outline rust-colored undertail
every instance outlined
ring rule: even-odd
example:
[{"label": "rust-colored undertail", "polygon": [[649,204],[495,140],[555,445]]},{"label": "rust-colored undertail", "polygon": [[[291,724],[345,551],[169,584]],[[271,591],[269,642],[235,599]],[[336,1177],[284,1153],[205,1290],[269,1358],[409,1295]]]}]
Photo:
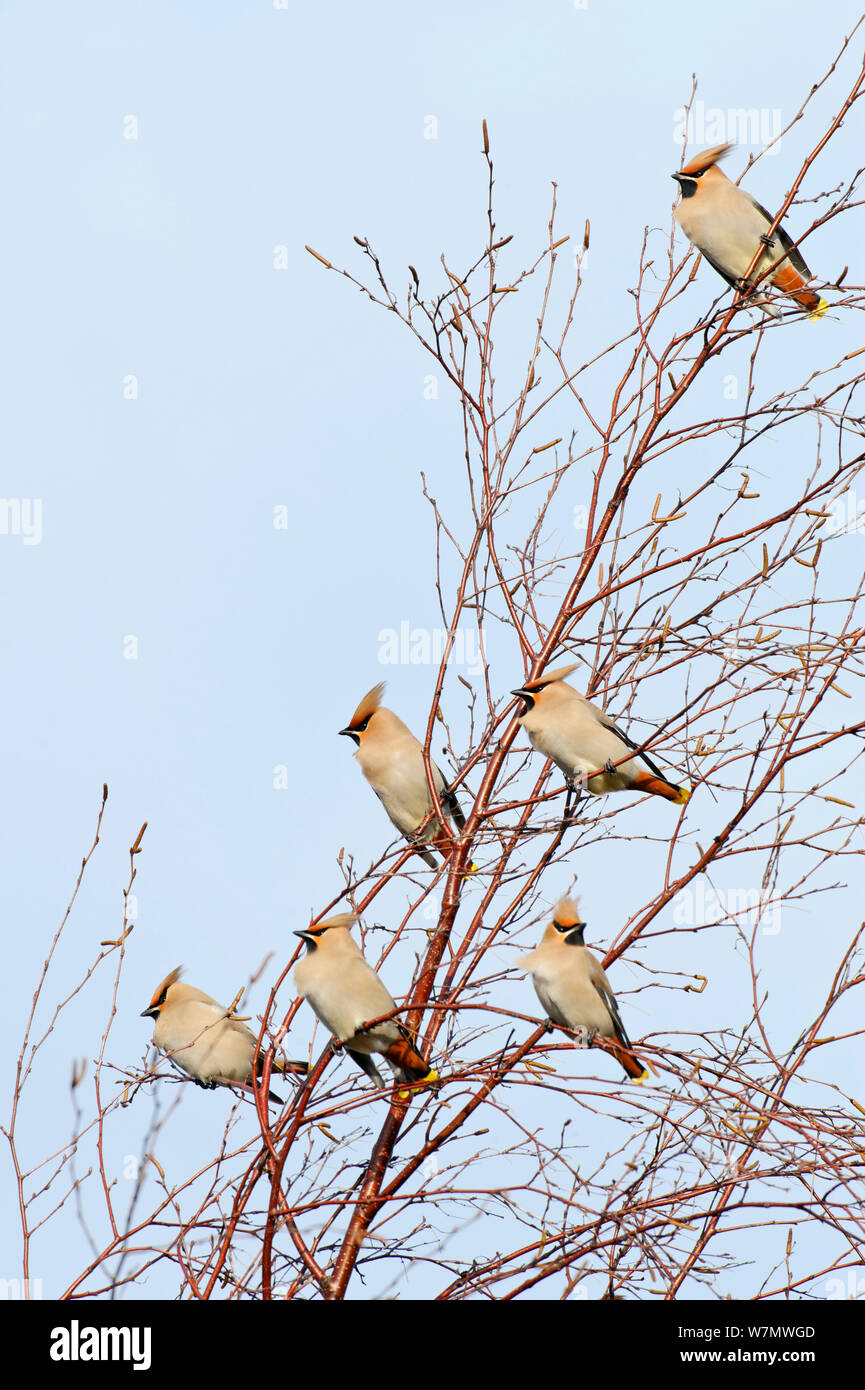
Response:
[{"label": "rust-colored undertail", "polygon": [[648,1077],[649,1073],[634,1053],[625,1047],[615,1039],[607,1039],[607,1046],[626,1072],[629,1078],[637,1082],[642,1082]]},{"label": "rust-colored undertail", "polygon": [[[309,1064],[307,1061],[291,1060],[282,1061],[274,1058],[272,1065],[272,1070],[282,1074],[305,1075],[309,1073]],[[258,1070],[260,1076],[263,1069],[263,1063],[260,1059]]]},{"label": "rust-colored undertail", "polygon": [[635,779],[635,786],[642,792],[661,796],[675,804],[684,805],[690,797],[690,790],[685,787],[679,787],[649,773],[639,773]]},{"label": "rust-colored undertail", "polygon": [[399,1070],[399,1079],[403,1082],[431,1082],[437,1079],[437,1075],[422,1058],[408,1039],[401,1038],[391,1044],[384,1055]]},{"label": "rust-colored undertail", "polygon": [[807,311],[810,317],[819,318],[825,313],[828,306],[820,296],[806,287],[806,282],[791,264],[785,263],[775,271],[771,278],[773,285],[782,292],[790,296]]}]

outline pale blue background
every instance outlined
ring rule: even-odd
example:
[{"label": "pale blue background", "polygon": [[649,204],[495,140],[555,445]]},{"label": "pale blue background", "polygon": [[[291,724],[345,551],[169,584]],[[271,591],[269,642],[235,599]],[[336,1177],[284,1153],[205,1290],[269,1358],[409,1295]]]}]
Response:
[{"label": "pale blue background", "polygon": [[[130,842],[148,820],[137,885],[139,912],[109,1054],[124,1065],[141,1057],[150,1026],[138,1017],[159,977],[181,960],[195,982],[227,1001],[269,950],[282,962],[295,929],[339,890],[335,853],[344,844],[366,863],[392,836],[338,731],[367,687],[388,676],[392,702],[415,729],[423,727],[433,675],[424,667],[381,668],[376,655],[381,627],[436,624],[430,508],[420,494],[420,470],[445,509],[463,495],[459,416],[442,383],[438,400],[423,399],[429,364],[403,330],[304,253],[304,243],[356,268],[362,264],[351,235],[368,235],[402,290],[409,260],[435,285],[440,252],[460,268],[482,247],[486,190],[479,131],[487,118],[497,165],[497,228],[516,237],[515,268],[543,246],[552,180],[558,182],[560,235],[593,223],[581,322],[587,357],[628,320],[643,226],[669,227],[680,153],[672,131],[696,70],[706,106],[778,108],[788,120],[858,15],[855,3],[814,6],[732,0],[722,11],[595,0],[584,10],[567,3],[394,4],[138,3],[4,3],[0,51],[3,495],[43,498],[44,538],[36,547],[2,535],[4,709],[2,874],[6,951],[2,1004],[4,1056],[14,1057],[36,976],[91,836],[104,779],[111,790],[101,842],[58,957],[52,997],[76,979],[101,939],[118,933]],[[34,1087],[24,1116],[33,1156],[61,1143],[72,1126],[66,1079],[71,1055],[93,1057],[104,1016],[92,1017],[85,995]],[[858,325],[826,321],[774,335],[768,378],[784,379],[860,345]],[[814,124],[788,135],[782,154],[762,161],[749,186],[772,209],[830,104],[821,95]],[[635,875],[612,875],[587,904],[597,936],[609,939],[645,894]],[[190,1091],[172,1143],[204,1152],[221,1130],[229,1100]],[[681,995],[682,1027],[716,1027],[726,1022],[725,990],[746,987],[739,962],[700,1001]],[[62,1247],[43,1246],[33,1271],[53,1294],[81,1261],[73,1223]],[[829,279],[860,254],[832,223],[807,248],[813,268]],[[831,187],[860,163],[861,122],[853,121],[826,156],[815,187]],[[785,1009],[794,1007],[804,941],[797,932],[772,946]],[[506,690],[521,673],[516,646],[491,633],[495,680]],[[722,286],[702,267],[687,312],[699,314]],[[843,579],[862,571],[863,537],[846,539]],[[700,941],[687,935],[683,968],[699,968]],[[633,1032],[664,1025],[646,1001]],[[578,496],[566,489],[556,521],[564,529]],[[290,768],[292,789],[274,790],[275,766]],[[128,1145],[117,1135],[117,1158],[138,1148],[132,1114]],[[273,507],[289,506],[289,530],[273,529]],[[394,888],[379,911],[397,913],[403,898]],[[126,636],[138,637],[138,660],[123,659]],[[123,399],[127,375],[138,378],[139,399]],[[287,247],[288,270],[273,269],[276,247]],[[138,118],[138,140],[123,138],[128,115]],[[427,116],[436,116],[438,139],[423,138]],[[15,1221],[4,1179],[4,1221]]]}]

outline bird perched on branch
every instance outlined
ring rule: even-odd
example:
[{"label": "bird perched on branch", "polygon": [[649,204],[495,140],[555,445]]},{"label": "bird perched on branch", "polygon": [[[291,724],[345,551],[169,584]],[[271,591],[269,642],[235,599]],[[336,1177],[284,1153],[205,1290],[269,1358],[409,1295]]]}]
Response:
[{"label": "bird perched on branch", "polygon": [[[453,841],[437,817],[433,817],[419,836],[419,828],[434,809],[421,744],[397,715],[380,704],[386,683],[382,682],[368,692],[357,707],[348,725],[338,732],[351,738],[357,746],[355,756],[366,779],[382,803],[392,823],[408,839],[419,844],[432,844],[446,860],[452,851]],[[444,775],[435,764],[431,763],[432,774],[443,813],[452,819],[458,830],[464,829],[465,819],[454,792],[448,789]],[[431,852],[418,848],[418,854],[434,869],[438,861]]]},{"label": "bird perched on branch", "polygon": [[407,1029],[394,1018],[378,1023],[373,1022],[397,1009],[395,1002],[377,974],[365,959],[351,934],[351,928],[357,920],[356,914],[344,912],[295,933],[306,945],[307,953],[294,969],[294,980],[298,994],[306,999],[319,1019],[335,1036],[355,1062],[381,1090],[385,1083],[373,1060],[375,1054],[383,1055],[399,1083],[429,1083],[437,1079],[436,1074],[419,1054]]},{"label": "bird perched on branch", "polygon": [[[728,179],[717,164],[733,147],[734,142],[728,142],[711,148],[697,155],[672,177],[679,183],[682,197],[674,213],[675,219],[691,242],[719,274],[734,288],[744,290],[772,266],[776,267],[763,282],[790,296],[808,312],[809,318],[816,319],[824,314],[828,306],[818,294],[805,286],[813,278],[804,259],[785,230],[779,225],[769,238],[772,215],[746,192]],[[743,280],[758,249],[761,255],[747,283]],[[760,306],[777,318],[777,311],[768,301],[760,300]]]},{"label": "bird perched on branch", "polygon": [[[252,1060],[256,1058],[256,1075],[262,1075],[263,1059],[257,1052],[257,1038],[247,1026],[206,993],[179,980],[182,967],[177,967],[157,987],[148,1006],[140,1016],[155,1019],[152,1044],[170,1055],[170,1061],[206,1089],[224,1085],[252,1086]],[[308,1068],[307,1062],[291,1061],[283,1062],[274,1057],[271,1070],[281,1073],[305,1074]],[[268,1099],[279,1105],[284,1103],[274,1092],[268,1092]]]},{"label": "bird perched on branch", "polygon": [[690,790],[670,782],[645,752],[637,752],[638,746],[602,711],[565,683],[565,678],[578,668],[576,663],[544,674],[511,692],[525,702],[518,720],[526,731],[534,748],[555,762],[571,787],[583,781],[591,795],[602,795],[611,791],[635,790],[663,797],[681,806],[689,800]]},{"label": "bird perched on branch", "polygon": [[617,1003],[606,975],[597,959],[584,943],[583,936],[585,925],[580,919],[577,903],[567,897],[560,900],[537,948],[517,962],[518,967],[531,974],[535,990],[550,1020],[574,1030],[587,1029],[591,1038],[598,1035],[611,1041],[613,1053],[631,1079],[641,1083],[649,1074],[634,1053],[620,1017]]}]

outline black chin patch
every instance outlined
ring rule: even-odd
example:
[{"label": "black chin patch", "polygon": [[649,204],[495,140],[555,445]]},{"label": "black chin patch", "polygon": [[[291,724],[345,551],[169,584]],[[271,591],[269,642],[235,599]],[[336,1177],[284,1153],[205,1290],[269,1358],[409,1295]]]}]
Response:
[{"label": "black chin patch", "polygon": [[566,945],[573,946],[584,946],[584,939],[583,935],[585,928],[585,924],[581,924],[572,928],[564,939]]}]

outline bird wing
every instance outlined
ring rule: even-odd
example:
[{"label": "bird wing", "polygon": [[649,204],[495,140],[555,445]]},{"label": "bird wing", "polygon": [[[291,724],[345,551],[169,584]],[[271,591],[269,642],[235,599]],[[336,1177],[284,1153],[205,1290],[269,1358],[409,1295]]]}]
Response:
[{"label": "bird wing", "polygon": [[601,998],[610,1015],[618,1040],[630,1048],[630,1042],[620,1016],[616,999],[610,987],[606,976],[601,967],[591,968],[590,975],[593,986]]},{"label": "bird wing", "polygon": [[254,1047],[257,1042],[257,1035],[242,1021],[229,1015],[225,1017],[225,1010],[222,1008],[226,1029],[235,1034]]},{"label": "bird wing", "polygon": [[673,785],[644,750],[643,750],[602,711],[595,709],[596,716],[601,724],[606,728],[617,735],[627,747],[636,752],[638,756],[660,780],[669,786]]},{"label": "bird wing", "polygon": [[[774,234],[779,240],[784,251],[789,253],[787,258],[789,262],[805,279],[810,280],[812,275],[804,259],[783,227],[779,225],[776,229]],[[773,218],[766,209],[748,193],[751,203],[766,220],[767,227],[772,224]]]},{"label": "bird wing", "polygon": [[465,829],[465,818],[455,792],[448,787],[445,778],[438,765],[432,764],[441,779],[442,789],[439,793],[442,808],[452,819],[458,830]]},{"label": "bird wing", "polygon": [[[395,1001],[377,973],[363,956],[359,954],[343,965],[340,971],[340,988],[344,995],[347,1007],[353,1017],[352,1033],[363,1024],[370,1023],[373,1019],[390,1012],[396,1008]],[[343,1033],[343,1037],[350,1037],[351,1033]]]},{"label": "bird wing", "polygon": [[365,1053],[358,1052],[346,1047],[345,1050],[348,1055],[371,1079],[378,1089],[384,1089],[385,1083],[371,1056]]},{"label": "bird wing", "polygon": [[698,248],[701,254],[718,274],[733,288],[737,288],[737,283],[735,277],[731,276],[704,248]]}]

